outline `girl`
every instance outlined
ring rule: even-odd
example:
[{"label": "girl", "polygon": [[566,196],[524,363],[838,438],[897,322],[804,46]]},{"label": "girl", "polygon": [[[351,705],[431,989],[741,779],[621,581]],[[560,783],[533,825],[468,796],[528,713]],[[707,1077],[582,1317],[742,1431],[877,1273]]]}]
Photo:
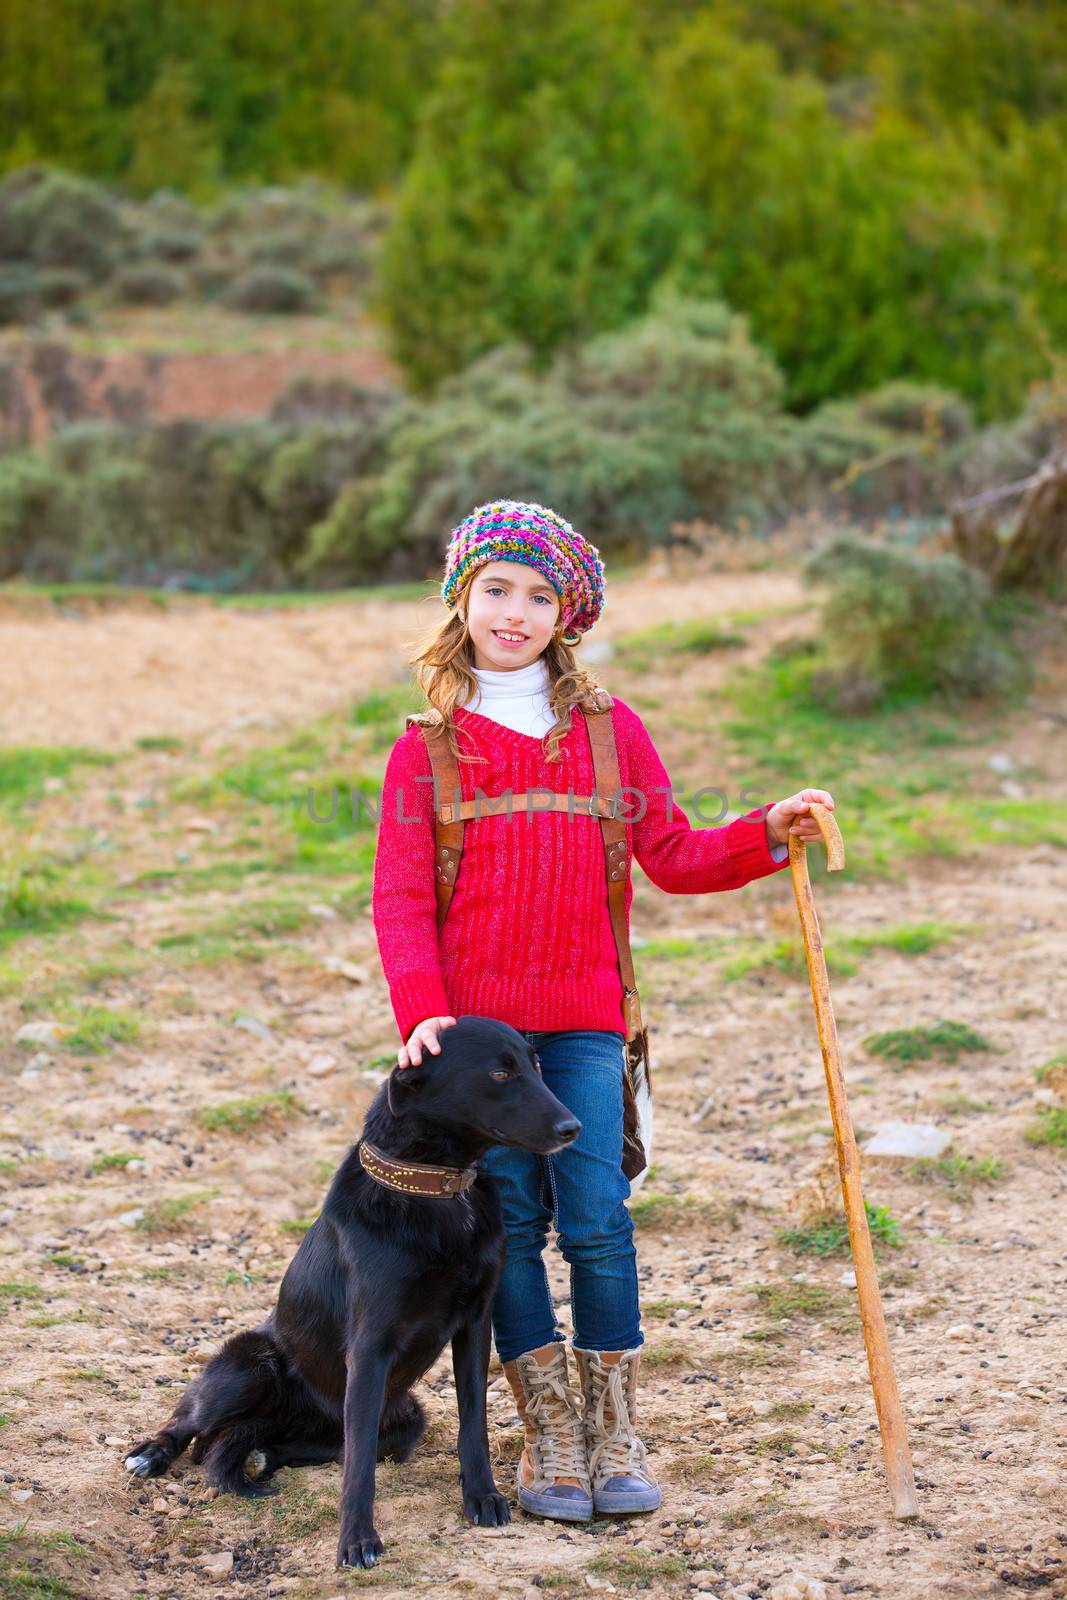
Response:
[{"label": "girl", "polygon": [[[618,959],[609,916],[601,829],[597,819],[555,812],[486,815],[466,827],[459,873],[439,937],[436,924],[433,772],[421,728],[413,725],[394,744],[385,773],[373,889],[373,921],[400,1037],[400,1068],[440,1051],[439,1033],[466,1013],[512,1024],[537,1049],[545,1083],[583,1124],[576,1143],[550,1157],[494,1146],[482,1162],[498,1183],[507,1233],[506,1261],[493,1306],[494,1340],[526,1431],[517,1478],[519,1504],[529,1512],[565,1520],[658,1508],[662,1499],[635,1428],[641,1329],[628,1181],[622,1170],[625,1027]],[[599,709],[598,687],[572,652],[603,610],[605,577],[598,550],[557,514],[535,503],[500,501],[478,507],[451,533],[441,593],[450,614],[419,642],[411,663],[458,759],[465,800],[540,789],[585,796],[596,790],[587,727],[577,708]],[[610,706],[627,809],[628,848],[651,881],[668,892],[696,894],[731,889],[783,869],[789,835],[819,837],[808,802],[835,803],[825,790],[807,789],[718,828],[694,830],[670,796],[670,780],[640,716],[617,697]],[[542,1255],[551,1224],[570,1269],[574,1350],[581,1390],[570,1381],[566,1343],[555,1317]]]}]

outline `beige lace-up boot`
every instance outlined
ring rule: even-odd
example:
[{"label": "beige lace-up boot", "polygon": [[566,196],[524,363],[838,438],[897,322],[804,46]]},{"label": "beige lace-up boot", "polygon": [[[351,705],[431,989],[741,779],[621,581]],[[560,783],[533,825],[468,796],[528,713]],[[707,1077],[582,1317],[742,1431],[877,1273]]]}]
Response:
[{"label": "beige lace-up boot", "polygon": [[655,1510],[661,1505],[662,1493],[647,1467],[645,1446],[634,1431],[637,1419],[636,1394],[640,1355],[640,1347],[622,1351],[606,1352],[575,1349],[585,1402],[585,1435],[594,1506],[597,1513],[623,1513]]},{"label": "beige lace-up boot", "polygon": [[525,1444],[517,1470],[518,1501],[522,1508],[537,1515],[564,1520],[590,1520],[593,1508],[582,1418],[582,1396],[569,1382],[567,1346],[560,1340],[503,1364],[525,1431]]}]

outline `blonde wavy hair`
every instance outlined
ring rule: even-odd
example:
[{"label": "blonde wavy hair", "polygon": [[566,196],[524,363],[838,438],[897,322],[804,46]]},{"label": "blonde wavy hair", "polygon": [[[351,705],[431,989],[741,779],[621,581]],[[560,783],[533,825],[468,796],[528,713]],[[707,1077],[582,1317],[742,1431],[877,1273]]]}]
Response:
[{"label": "blonde wavy hair", "polygon": [[[414,653],[408,658],[429,708],[419,715],[419,721],[428,726],[443,726],[450,749],[458,761],[472,763],[488,759],[480,754],[464,755],[459,748],[459,732],[453,714],[456,708],[466,704],[478,686],[473,674],[474,650],[465,615],[470,579],[447,616],[411,642]],[[576,660],[573,647],[564,642],[565,629],[558,622],[543,655],[548,673],[550,708],[557,721],[542,737],[542,749],[548,762],[561,762],[560,742],[570,730],[575,707],[595,712],[610,707],[611,697]]]}]

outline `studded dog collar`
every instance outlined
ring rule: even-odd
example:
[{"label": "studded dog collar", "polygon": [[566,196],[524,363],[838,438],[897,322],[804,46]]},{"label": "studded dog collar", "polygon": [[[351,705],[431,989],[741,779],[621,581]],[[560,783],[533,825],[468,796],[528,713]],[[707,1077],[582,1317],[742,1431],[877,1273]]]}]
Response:
[{"label": "studded dog collar", "polygon": [[396,1160],[387,1156],[365,1140],[361,1140],[357,1146],[361,1165],[370,1177],[383,1186],[402,1193],[434,1198],[452,1198],[464,1194],[474,1182],[478,1174],[478,1167],[472,1166],[463,1169]]}]

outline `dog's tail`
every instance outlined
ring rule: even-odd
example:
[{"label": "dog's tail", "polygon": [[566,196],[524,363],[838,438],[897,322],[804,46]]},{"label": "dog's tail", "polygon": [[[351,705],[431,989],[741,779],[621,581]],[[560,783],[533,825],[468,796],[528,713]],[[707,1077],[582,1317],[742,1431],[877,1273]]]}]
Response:
[{"label": "dog's tail", "polygon": [[253,1498],[276,1493],[276,1489],[269,1487],[270,1458],[262,1447],[270,1445],[277,1435],[277,1425],[271,1418],[254,1418],[237,1423],[215,1435],[204,1455],[205,1474],[209,1483],[217,1487],[220,1493],[233,1493],[242,1497]]},{"label": "dog's tail", "polygon": [[205,1369],[199,1384],[196,1409],[196,1438],[190,1454],[194,1463],[204,1462],[208,1481],[224,1492],[251,1494],[264,1491],[250,1488],[250,1475],[245,1472],[245,1460],[252,1452],[263,1449],[278,1437],[289,1399],[285,1359],[269,1330],[258,1328],[232,1335]]},{"label": "dog's tail", "polygon": [[426,1431],[426,1416],[423,1408],[411,1391],[405,1391],[386,1406],[381,1417],[376,1460],[406,1461]]}]

